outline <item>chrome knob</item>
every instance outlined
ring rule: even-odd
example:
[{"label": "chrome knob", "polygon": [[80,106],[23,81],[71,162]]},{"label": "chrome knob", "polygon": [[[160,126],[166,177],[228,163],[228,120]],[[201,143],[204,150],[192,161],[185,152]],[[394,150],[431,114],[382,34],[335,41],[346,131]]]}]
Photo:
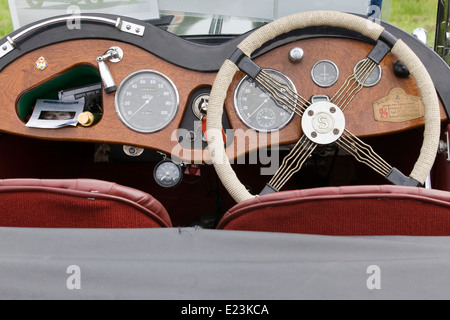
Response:
[{"label": "chrome knob", "polygon": [[304,55],[304,52],[302,48],[299,47],[295,47],[291,49],[289,53],[289,60],[292,62],[300,62],[302,59]]}]

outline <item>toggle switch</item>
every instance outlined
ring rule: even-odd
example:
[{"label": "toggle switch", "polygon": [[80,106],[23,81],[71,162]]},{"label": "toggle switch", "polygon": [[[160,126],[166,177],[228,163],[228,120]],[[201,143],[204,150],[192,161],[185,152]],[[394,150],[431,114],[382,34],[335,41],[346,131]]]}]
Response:
[{"label": "toggle switch", "polygon": [[120,62],[123,58],[123,51],[118,47],[112,47],[106,51],[102,56],[97,57],[97,61],[102,82],[104,89],[106,93],[110,93],[115,92],[117,88],[113,77],[105,61],[109,60],[110,62],[115,63]]}]

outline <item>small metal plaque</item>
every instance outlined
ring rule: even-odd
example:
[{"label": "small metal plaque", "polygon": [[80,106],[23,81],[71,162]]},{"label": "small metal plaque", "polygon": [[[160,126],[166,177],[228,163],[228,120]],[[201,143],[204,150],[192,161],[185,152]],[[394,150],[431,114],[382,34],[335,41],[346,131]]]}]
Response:
[{"label": "small metal plaque", "polygon": [[385,122],[404,122],[420,118],[424,116],[424,109],[422,101],[419,97],[406,94],[404,90],[400,88],[395,88],[390,91],[389,95],[374,102],[373,105],[375,120]]}]

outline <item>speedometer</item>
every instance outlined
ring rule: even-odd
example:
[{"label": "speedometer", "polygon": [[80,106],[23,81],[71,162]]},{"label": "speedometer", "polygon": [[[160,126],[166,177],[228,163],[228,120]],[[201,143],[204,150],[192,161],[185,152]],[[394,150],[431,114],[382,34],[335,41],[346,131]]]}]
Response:
[{"label": "speedometer", "polygon": [[159,72],[152,70],[140,70],[129,75],[123,80],[118,89],[115,98],[115,105],[117,114],[124,124],[135,131],[146,133],[156,132],[167,126],[175,117],[177,113],[179,105],[179,96],[176,88],[172,81],[165,75]]},{"label": "speedometer", "polygon": [[[294,115],[294,112],[287,107],[276,102],[272,97],[259,83],[247,76],[245,76],[238,85],[235,92],[234,101],[236,112],[240,119],[249,127],[255,130],[263,132],[267,132],[279,130],[288,124]],[[281,72],[271,69],[263,69],[269,74],[278,81],[290,87],[292,91],[296,92],[295,86],[289,78]]]}]

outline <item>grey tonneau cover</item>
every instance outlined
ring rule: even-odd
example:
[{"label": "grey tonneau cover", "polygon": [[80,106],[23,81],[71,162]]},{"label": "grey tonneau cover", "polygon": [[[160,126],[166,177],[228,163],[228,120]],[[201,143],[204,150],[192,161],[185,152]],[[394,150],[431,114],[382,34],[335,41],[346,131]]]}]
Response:
[{"label": "grey tonneau cover", "polygon": [[[194,228],[144,229],[131,230],[43,229],[0,228],[0,299],[174,299],[178,300],[243,299],[249,300],[268,299],[284,300],[299,299],[448,299],[450,295],[450,237],[337,237],[237,231],[207,230]],[[69,285],[77,282],[79,289]]]}]

